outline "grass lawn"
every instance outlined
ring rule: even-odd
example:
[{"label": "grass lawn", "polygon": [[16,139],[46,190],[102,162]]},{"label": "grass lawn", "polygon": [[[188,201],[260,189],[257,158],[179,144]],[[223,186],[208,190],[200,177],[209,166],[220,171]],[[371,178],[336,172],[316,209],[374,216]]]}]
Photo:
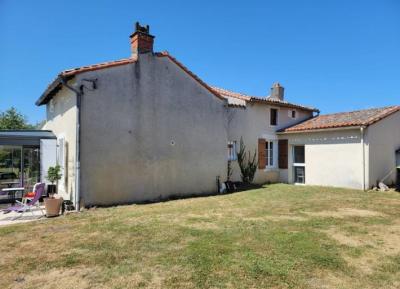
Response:
[{"label": "grass lawn", "polygon": [[259,189],[228,195],[180,200],[148,205],[136,205],[97,209],[62,217],[26,224],[0,227],[0,288],[232,288],[400,288],[400,194],[395,192],[363,192],[354,190],[275,184]]}]

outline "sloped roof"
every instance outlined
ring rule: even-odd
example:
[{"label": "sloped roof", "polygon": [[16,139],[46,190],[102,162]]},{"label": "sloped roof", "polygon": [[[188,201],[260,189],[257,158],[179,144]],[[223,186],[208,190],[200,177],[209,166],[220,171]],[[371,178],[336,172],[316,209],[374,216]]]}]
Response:
[{"label": "sloped roof", "polygon": [[55,79],[49,85],[41,96],[36,102],[35,104],[39,106],[46,103],[61,89],[62,83],[62,78],[67,80],[80,73],[102,69],[123,65],[136,62],[138,58],[126,58],[118,60],[114,61],[111,61],[85,66],[69,69],[63,71],[59,73]]},{"label": "sloped roof", "polygon": [[223,97],[228,100],[228,104],[232,103],[233,105],[246,106],[247,102],[259,103],[263,103],[267,104],[280,106],[305,110],[319,112],[319,110],[315,108],[301,105],[288,102],[284,100],[281,100],[269,97],[262,97],[252,96],[236,92],[231,91],[221,88],[216,87],[212,87],[212,89],[219,93]]},{"label": "sloped roof", "polygon": [[[54,96],[56,92],[60,90],[62,85],[62,79],[67,79],[71,78],[76,75],[84,72],[97,70],[102,69],[133,63],[137,62],[137,58],[128,58],[119,60],[112,61],[91,65],[79,67],[62,71],[56,78],[48,87],[42,95],[36,102],[36,105],[41,105],[46,103]],[[203,81],[195,74],[175,58],[171,56],[168,52],[159,52],[154,54],[158,57],[166,57],[174,63],[195,80],[201,85],[214,95],[220,99],[224,99],[219,93],[214,90],[207,84]]]},{"label": "sloped roof", "polygon": [[400,110],[400,106],[390,106],[388,107],[376,108],[331,114],[321,115],[315,117],[293,126],[281,130],[279,131],[285,133],[296,132],[305,132],[313,130],[317,130],[335,128],[353,127],[357,127],[368,126]]},{"label": "sloped roof", "polygon": [[[262,97],[250,96],[216,87],[212,87],[203,81],[195,74],[175,58],[165,51],[166,52],[158,52],[154,54],[158,57],[166,57],[174,63],[206,89],[218,98],[223,100],[227,100],[229,106],[245,107],[247,102],[271,104],[281,106],[319,112],[319,110],[311,107],[290,103],[286,101],[268,97],[264,98]],[[35,103],[39,106],[45,104],[61,89],[63,80],[67,80],[78,74],[85,72],[98,70],[137,62],[137,58],[126,58],[121,60],[112,61],[91,65],[74,68],[65,70],[58,74],[56,78],[47,88],[41,96]]]}]

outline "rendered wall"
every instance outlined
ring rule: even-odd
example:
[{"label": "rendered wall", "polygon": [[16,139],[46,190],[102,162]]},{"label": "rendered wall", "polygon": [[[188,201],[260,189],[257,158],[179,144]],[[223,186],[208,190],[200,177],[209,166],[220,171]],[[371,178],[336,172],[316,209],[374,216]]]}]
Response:
[{"label": "rendered wall", "polygon": [[[239,108],[230,110],[228,114],[229,126],[228,135],[229,141],[236,141],[239,146],[240,138],[242,137],[247,150],[250,150],[252,154],[258,149],[258,139],[262,138],[273,141],[278,141],[278,137],[275,132],[280,129],[300,122],[311,117],[312,113],[308,111],[303,111],[296,108],[297,116],[295,120],[289,117],[289,110],[294,110],[288,108],[271,106],[263,103],[259,103],[249,104],[249,102],[245,109]],[[273,168],[261,169],[257,169],[254,182],[260,184],[268,182],[276,182],[281,181],[281,174],[287,174],[287,170],[282,170],[278,168],[278,153],[277,142],[276,143],[275,157],[274,160],[275,165]],[[278,108],[278,126],[270,126],[270,108]],[[235,181],[240,181],[240,170],[236,160],[233,162],[233,175],[232,179]]]},{"label": "rendered wall", "polygon": [[75,94],[66,88],[62,88],[53,98],[52,102],[48,103],[46,107],[47,121],[43,128],[44,129],[53,131],[57,138],[64,137],[66,142],[66,150],[67,164],[64,179],[64,183],[59,182],[58,189],[59,194],[65,199],[75,201],[75,175],[76,145],[76,98]]},{"label": "rendered wall", "polygon": [[104,205],[155,200],[176,195],[208,194],[217,192],[216,177],[220,176],[223,181],[226,175],[227,152],[227,141],[226,122],[224,102],[212,94],[175,64],[165,57],[161,58],[146,54],[141,56],[138,63],[80,74],[77,81],[83,78],[98,78],[97,89],[93,91],[86,91],[82,101],[81,144],[81,194],[87,205]]},{"label": "rendered wall", "polygon": [[332,186],[337,187],[363,189],[363,152],[361,140],[361,134],[359,129],[353,129],[351,130],[345,130],[318,132],[313,132],[281,135],[280,138],[289,140],[289,167],[287,177],[287,182],[294,183],[293,168],[293,145],[305,145],[305,184],[310,185]]},{"label": "rendered wall", "polygon": [[386,184],[391,184],[396,182],[396,173],[394,169],[396,162],[396,158],[395,151],[400,148],[400,112],[397,112],[389,116],[368,127],[366,133],[366,137],[369,147],[369,187],[373,187],[382,179],[389,174],[385,181]]}]

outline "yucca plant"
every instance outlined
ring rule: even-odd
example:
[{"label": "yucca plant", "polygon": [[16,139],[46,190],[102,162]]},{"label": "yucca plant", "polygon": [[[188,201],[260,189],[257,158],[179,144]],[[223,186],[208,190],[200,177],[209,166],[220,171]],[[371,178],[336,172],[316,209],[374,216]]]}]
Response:
[{"label": "yucca plant", "polygon": [[243,141],[243,139],[241,136],[240,142],[240,146],[239,151],[237,155],[238,159],[238,163],[240,168],[242,181],[245,183],[252,183],[253,180],[258,166],[257,153],[255,149],[253,156],[250,151],[246,152],[246,147]]}]

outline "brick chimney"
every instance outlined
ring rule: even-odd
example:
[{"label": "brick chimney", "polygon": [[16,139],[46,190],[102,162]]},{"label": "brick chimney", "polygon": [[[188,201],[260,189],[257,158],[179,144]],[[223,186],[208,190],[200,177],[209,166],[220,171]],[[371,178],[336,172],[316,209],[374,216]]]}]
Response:
[{"label": "brick chimney", "polygon": [[149,25],[143,26],[140,25],[139,22],[136,22],[135,27],[135,31],[131,36],[130,34],[131,53],[131,57],[135,57],[139,54],[153,52],[153,47],[154,39],[155,37],[149,34],[150,30],[150,29]]},{"label": "brick chimney", "polygon": [[284,100],[284,87],[281,86],[280,83],[277,82],[273,84],[271,89],[271,93],[269,97],[274,99],[283,100]]}]

